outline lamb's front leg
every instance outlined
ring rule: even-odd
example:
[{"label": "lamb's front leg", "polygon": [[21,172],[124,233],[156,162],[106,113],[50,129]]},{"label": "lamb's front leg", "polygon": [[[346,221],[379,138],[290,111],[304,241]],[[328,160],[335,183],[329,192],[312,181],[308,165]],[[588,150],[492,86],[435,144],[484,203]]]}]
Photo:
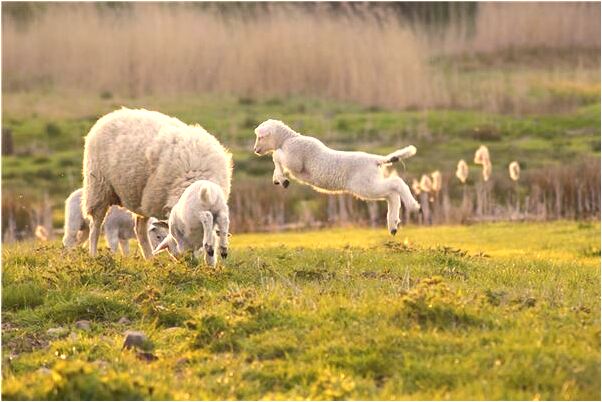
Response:
[{"label": "lamb's front leg", "polygon": [[273,183],[276,185],[281,185],[285,188],[287,188],[289,184],[289,180],[286,178],[282,164],[282,156],[278,150],[273,153],[273,159],[275,167],[273,175]]},{"label": "lamb's front leg", "polygon": [[228,252],[228,247],[229,225],[229,212],[223,212],[219,213],[216,219],[219,232],[219,238],[220,254],[223,259],[227,258]]},{"label": "lamb's front leg", "polygon": [[213,230],[214,226],[213,219],[213,215],[208,211],[202,211],[201,214],[201,221],[203,225],[204,230],[203,235],[203,243],[205,251],[205,260],[208,265],[214,266],[216,261],[215,256],[214,241]]}]

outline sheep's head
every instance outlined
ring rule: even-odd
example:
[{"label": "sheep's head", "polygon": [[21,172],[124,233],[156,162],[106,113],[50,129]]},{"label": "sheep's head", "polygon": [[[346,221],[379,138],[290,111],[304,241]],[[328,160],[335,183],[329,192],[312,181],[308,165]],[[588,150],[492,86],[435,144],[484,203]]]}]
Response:
[{"label": "sheep's head", "polygon": [[254,149],[255,154],[262,156],[274,151],[281,145],[283,137],[286,133],[292,130],[282,122],[277,120],[269,119],[260,124],[255,130],[256,138]]}]

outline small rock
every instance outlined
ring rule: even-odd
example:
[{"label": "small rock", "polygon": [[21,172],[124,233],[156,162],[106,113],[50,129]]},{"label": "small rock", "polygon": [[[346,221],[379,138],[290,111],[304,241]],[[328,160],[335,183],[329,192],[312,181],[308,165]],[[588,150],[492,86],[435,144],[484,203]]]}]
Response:
[{"label": "small rock", "polygon": [[107,361],[103,360],[96,360],[91,363],[100,369],[102,370],[106,370],[109,366],[109,364]]},{"label": "small rock", "polygon": [[59,338],[67,336],[69,332],[69,330],[65,328],[59,327],[55,328],[51,328],[47,330],[47,334],[52,337],[57,338]]},{"label": "small rock", "polygon": [[145,349],[149,348],[150,344],[149,340],[143,332],[135,331],[127,331],[125,334],[125,338],[123,348],[128,349],[134,348]]},{"label": "small rock", "polygon": [[158,360],[158,357],[153,354],[149,352],[137,352],[136,355],[139,359],[144,360],[149,362],[152,361]]},{"label": "small rock", "polygon": [[177,366],[182,366],[187,364],[191,361],[188,358],[184,357],[180,358],[175,362],[176,367]]},{"label": "small rock", "polygon": [[131,323],[131,321],[126,317],[121,317],[117,322],[118,324],[127,325]]},{"label": "small rock", "polygon": [[86,331],[90,331],[91,329],[91,325],[90,321],[86,320],[80,320],[75,323],[76,328]]},{"label": "small rock", "polygon": [[36,371],[41,374],[48,375],[52,374],[52,370],[49,369],[45,367],[41,367]]}]

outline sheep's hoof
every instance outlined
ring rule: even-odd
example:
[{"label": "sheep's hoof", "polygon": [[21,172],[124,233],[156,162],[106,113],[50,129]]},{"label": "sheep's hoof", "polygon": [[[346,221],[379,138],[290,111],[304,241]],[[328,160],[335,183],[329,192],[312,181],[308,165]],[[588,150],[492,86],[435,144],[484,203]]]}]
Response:
[{"label": "sheep's hoof", "polygon": [[288,187],[290,183],[289,184],[289,180],[285,180],[282,182],[282,186],[285,188],[287,188]]},{"label": "sheep's hoof", "polygon": [[213,247],[209,245],[205,245],[205,250],[208,256],[213,257],[214,255],[214,249]]},{"label": "sheep's hoof", "polygon": [[395,236],[397,232],[397,229],[391,229],[390,231],[391,235]]}]

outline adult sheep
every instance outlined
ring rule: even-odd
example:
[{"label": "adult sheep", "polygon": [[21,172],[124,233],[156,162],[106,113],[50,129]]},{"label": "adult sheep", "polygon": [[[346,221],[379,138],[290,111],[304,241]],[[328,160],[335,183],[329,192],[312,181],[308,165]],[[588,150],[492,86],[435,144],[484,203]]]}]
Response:
[{"label": "adult sheep", "polygon": [[[230,193],[232,166],[232,155],[220,144],[218,140],[198,125],[188,125],[175,118],[157,112],[140,109],[135,110],[122,108],[100,118],[86,136],[83,166],[84,186],[83,209],[90,219],[89,250],[93,257],[96,253],[100,227],[109,205],[121,205],[136,214],[135,230],[143,256],[147,260],[152,254],[146,229],[149,218],[167,219],[172,208],[187,188],[198,180],[208,180],[220,186],[226,201]],[[220,230],[220,246],[226,251],[229,220],[227,208],[218,213],[215,219]],[[193,245],[199,248],[205,245]]]}]

